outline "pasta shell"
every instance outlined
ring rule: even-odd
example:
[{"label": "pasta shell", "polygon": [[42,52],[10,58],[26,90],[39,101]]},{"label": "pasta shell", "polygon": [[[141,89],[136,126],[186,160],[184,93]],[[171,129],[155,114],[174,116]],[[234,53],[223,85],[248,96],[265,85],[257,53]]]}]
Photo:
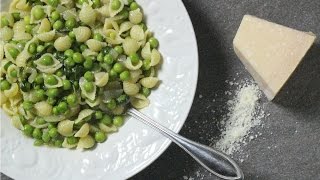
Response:
[{"label": "pasta shell", "polygon": [[79,19],[83,22],[88,25],[90,25],[94,24],[95,21],[97,16],[95,10],[93,10],[91,6],[87,5],[84,5],[80,11],[79,14]]},{"label": "pasta shell", "polygon": [[60,134],[64,136],[68,137],[73,135],[73,129],[74,121],[66,120],[62,121],[61,120],[58,124],[57,129]]},{"label": "pasta shell", "polygon": [[50,116],[52,113],[52,105],[51,105],[45,101],[40,101],[42,102],[39,102],[34,105],[37,115],[41,116],[42,117]]},{"label": "pasta shell", "polygon": [[158,50],[157,49],[153,49],[151,53],[151,61],[150,66],[157,66],[155,65],[159,64],[160,60],[161,60],[161,56]]},{"label": "pasta shell", "polygon": [[109,78],[109,74],[105,72],[99,72],[94,74],[95,79],[95,83],[98,87],[102,87],[106,85],[108,82]]},{"label": "pasta shell", "polygon": [[78,143],[77,148],[78,149],[88,149],[94,146],[95,144],[95,140],[89,135],[88,135],[84,137],[81,137]]},{"label": "pasta shell", "polygon": [[91,31],[88,27],[84,26],[79,26],[81,27],[75,28],[73,29],[77,42],[83,42],[87,41],[90,37],[91,35]]},{"label": "pasta shell", "polygon": [[158,78],[154,77],[147,77],[143,78],[139,81],[141,85],[147,88],[152,88],[156,86],[159,80]]},{"label": "pasta shell", "polygon": [[150,103],[150,102],[145,96],[141,94],[138,94],[132,97],[130,97],[130,102],[132,106],[138,109],[141,109],[147,107]]},{"label": "pasta shell", "polygon": [[1,28],[0,31],[0,41],[7,41],[13,38],[14,33],[12,29],[6,26],[6,27]]},{"label": "pasta shell", "polygon": [[143,15],[140,10],[139,8],[133,11],[130,11],[129,14],[129,18],[130,22],[134,24],[138,24],[142,22],[143,16]]},{"label": "pasta shell", "polygon": [[123,48],[126,55],[130,55],[136,53],[137,51],[140,47],[140,46],[137,41],[137,40],[130,38],[126,38],[123,43]]},{"label": "pasta shell", "polygon": [[69,36],[63,36],[65,37],[60,37],[55,40],[54,45],[55,49],[57,49],[59,51],[64,51],[70,48],[72,44],[72,42]]},{"label": "pasta shell", "polygon": [[126,94],[130,96],[132,96],[138,94],[138,93],[140,89],[140,88],[137,84],[126,81],[124,81],[123,84],[123,89]]},{"label": "pasta shell", "polygon": [[84,137],[88,135],[89,134],[90,126],[88,123],[86,123],[81,126],[81,127],[74,136],[77,137]]},{"label": "pasta shell", "polygon": [[135,25],[131,28],[130,33],[131,38],[135,39],[139,41],[139,40],[143,40],[144,38],[144,31],[141,26],[137,25]]}]

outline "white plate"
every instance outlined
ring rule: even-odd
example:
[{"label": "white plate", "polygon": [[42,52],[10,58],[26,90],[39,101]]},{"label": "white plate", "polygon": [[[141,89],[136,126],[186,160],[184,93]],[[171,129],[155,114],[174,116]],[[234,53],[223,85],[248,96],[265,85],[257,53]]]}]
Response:
[{"label": "white plate", "polygon": [[[127,118],[125,125],[121,128],[119,132],[109,136],[108,140],[104,143],[98,145],[96,149],[82,152],[78,150],[59,149],[44,147],[33,147],[33,140],[25,137],[16,129],[12,126],[8,117],[1,111],[1,172],[17,180],[21,179],[44,180],[42,179],[55,180],[74,180],[111,179],[113,180],[129,178],[143,169],[153,162],[156,158],[160,156],[169,145],[170,141],[159,134],[152,129],[132,118]],[[180,130],[186,119],[192,103],[196,88],[198,72],[198,57],[196,41],[192,25],[186,10],[183,4],[180,0],[137,0],[142,7],[147,17],[147,25],[153,31],[160,42],[160,52],[162,53],[164,61],[159,76],[162,81],[158,89],[152,93],[150,97],[151,103],[149,107],[142,111],[157,121],[176,132]],[[1,0],[2,6],[5,2]]]}]

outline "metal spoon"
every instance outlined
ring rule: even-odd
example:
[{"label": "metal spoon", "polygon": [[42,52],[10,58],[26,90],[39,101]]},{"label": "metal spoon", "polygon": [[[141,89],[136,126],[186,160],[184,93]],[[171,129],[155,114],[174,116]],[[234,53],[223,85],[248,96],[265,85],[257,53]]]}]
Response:
[{"label": "metal spoon", "polygon": [[159,124],[158,123],[134,108],[129,108],[127,112],[128,114],[137,119],[157,130],[162,134],[171,140],[183,149],[190,155],[200,164],[209,171],[218,177],[227,180],[240,180],[244,179],[244,175],[242,171],[236,163],[236,162],[229,157],[225,154],[221,152],[217,151],[213,149],[208,146],[203,145],[185,138],[178,134]]}]

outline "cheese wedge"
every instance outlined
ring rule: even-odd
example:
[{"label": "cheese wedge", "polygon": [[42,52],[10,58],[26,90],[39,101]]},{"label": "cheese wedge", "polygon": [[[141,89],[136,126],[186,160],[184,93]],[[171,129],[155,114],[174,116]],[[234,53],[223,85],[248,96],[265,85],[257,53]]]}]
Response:
[{"label": "cheese wedge", "polygon": [[245,15],[241,23],[233,42],[234,50],[237,55],[263,91],[269,100],[272,100],[277,94],[302,60],[305,55],[314,42],[317,37],[313,34],[308,32],[304,32],[296,30],[280,25],[249,15]]}]

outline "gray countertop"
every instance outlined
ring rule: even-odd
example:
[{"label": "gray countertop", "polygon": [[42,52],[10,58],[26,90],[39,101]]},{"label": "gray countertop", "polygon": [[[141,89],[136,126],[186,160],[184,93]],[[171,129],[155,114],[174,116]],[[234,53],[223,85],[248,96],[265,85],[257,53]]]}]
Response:
[{"label": "gray countertop", "polygon": [[[193,23],[197,39],[199,51],[199,79],[196,96],[188,118],[180,133],[185,136],[196,141],[206,144],[212,143],[212,139],[218,139],[221,132],[217,126],[217,121],[227,112],[214,110],[222,107],[226,104],[227,98],[224,91],[234,91],[235,86],[228,86],[226,80],[240,81],[251,78],[234,53],[232,47],[232,42],[243,15],[250,14],[297,29],[305,31],[311,31],[320,37],[320,0],[314,0],[207,0],[183,0]],[[271,115],[263,119],[263,126],[256,127],[252,130],[262,134],[242,148],[242,152],[233,154],[236,160],[243,159],[244,161],[240,164],[247,179],[272,180],[300,179],[298,180],[320,179],[320,149],[319,145],[320,137],[320,52],[319,39],[311,50],[309,54],[274,102],[268,102],[263,95],[261,103],[265,112]],[[149,179],[216,179],[201,167],[191,158],[176,146],[172,144],[157,160],[144,170],[132,178],[132,180]],[[3,174],[1,176],[3,180],[9,179]]]}]

